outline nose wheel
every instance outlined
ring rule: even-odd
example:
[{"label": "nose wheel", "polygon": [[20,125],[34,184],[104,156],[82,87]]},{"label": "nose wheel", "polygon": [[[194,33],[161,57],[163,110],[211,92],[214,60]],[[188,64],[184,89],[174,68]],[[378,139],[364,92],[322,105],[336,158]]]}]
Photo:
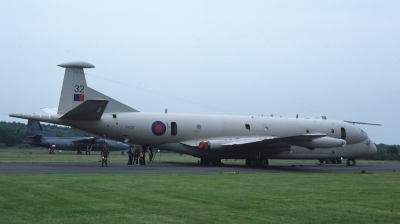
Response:
[{"label": "nose wheel", "polygon": [[349,166],[355,166],[356,164],[356,163],[355,159],[349,159],[346,161],[346,165]]}]

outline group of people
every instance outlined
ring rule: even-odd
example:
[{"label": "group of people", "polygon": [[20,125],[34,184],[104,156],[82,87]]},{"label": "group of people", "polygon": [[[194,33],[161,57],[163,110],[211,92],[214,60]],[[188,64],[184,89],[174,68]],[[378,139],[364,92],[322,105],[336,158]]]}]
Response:
[{"label": "group of people", "polygon": [[[141,148],[140,150],[138,146],[137,145],[134,149],[131,145],[127,151],[129,158],[127,166],[128,165],[146,165],[145,162],[145,149]],[[105,143],[101,151],[102,160],[102,168],[103,166],[107,167],[108,158],[109,156],[109,152],[110,152],[107,146],[107,143]],[[153,147],[148,147],[147,152],[148,150],[149,156],[149,163],[152,163],[154,158]]]},{"label": "group of people", "polygon": [[[141,148],[139,150],[139,147],[137,145],[135,148],[131,146],[130,147],[127,152],[129,157],[127,165],[146,165],[145,162],[145,149]],[[149,154],[149,162],[150,164],[153,160],[154,155],[153,152],[153,148],[151,147],[150,146],[147,150]]]}]

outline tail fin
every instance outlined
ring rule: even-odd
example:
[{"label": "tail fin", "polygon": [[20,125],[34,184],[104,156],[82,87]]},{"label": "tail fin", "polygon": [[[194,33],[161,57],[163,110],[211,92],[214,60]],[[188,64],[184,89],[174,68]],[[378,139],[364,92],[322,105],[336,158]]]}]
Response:
[{"label": "tail fin", "polygon": [[39,121],[35,120],[28,119],[27,130],[26,132],[28,136],[29,135],[40,134],[40,132],[44,131],[43,130]]},{"label": "tail fin", "polygon": [[28,121],[26,133],[26,137],[35,138],[41,138],[41,136],[56,136],[55,134],[47,132],[44,132],[41,125],[39,121],[36,120],[28,119]]},{"label": "tail fin", "polygon": [[65,72],[63,84],[60,98],[58,110],[57,114],[62,115],[66,113],[79,105],[86,100],[90,100],[103,99],[109,101],[104,113],[134,112],[138,112],[138,111],[105,95],[87,86],[84,72],[83,68],[95,68],[92,64],[85,62],[70,62],[62,64],[58,65],[59,66],[65,68]]}]

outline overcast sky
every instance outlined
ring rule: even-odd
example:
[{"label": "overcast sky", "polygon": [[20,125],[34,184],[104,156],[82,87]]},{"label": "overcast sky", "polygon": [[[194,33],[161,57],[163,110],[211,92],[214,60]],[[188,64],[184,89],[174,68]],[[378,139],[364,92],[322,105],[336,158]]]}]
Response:
[{"label": "overcast sky", "polygon": [[97,68],[85,70],[88,85],[140,111],[147,112],[163,112],[166,107],[170,113],[265,115],[314,118],[324,115],[329,119],[348,120],[383,124],[382,127],[358,125],[369,134],[375,143],[400,144],[400,1],[296,1],[204,1],[13,1],[1,0],[0,5],[0,71],[1,93],[0,121],[27,121],[8,117],[8,113],[42,113],[39,108],[46,107],[58,107],[64,69],[55,65],[80,60],[94,64]]}]

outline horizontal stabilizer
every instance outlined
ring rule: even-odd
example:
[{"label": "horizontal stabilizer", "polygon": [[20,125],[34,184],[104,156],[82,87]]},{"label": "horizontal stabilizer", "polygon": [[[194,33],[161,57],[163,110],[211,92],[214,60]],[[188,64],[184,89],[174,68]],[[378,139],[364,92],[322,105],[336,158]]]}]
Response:
[{"label": "horizontal stabilizer", "polygon": [[62,116],[61,115],[60,119],[67,120],[96,120],[100,119],[109,101],[105,100],[87,100],[82,103]]}]

